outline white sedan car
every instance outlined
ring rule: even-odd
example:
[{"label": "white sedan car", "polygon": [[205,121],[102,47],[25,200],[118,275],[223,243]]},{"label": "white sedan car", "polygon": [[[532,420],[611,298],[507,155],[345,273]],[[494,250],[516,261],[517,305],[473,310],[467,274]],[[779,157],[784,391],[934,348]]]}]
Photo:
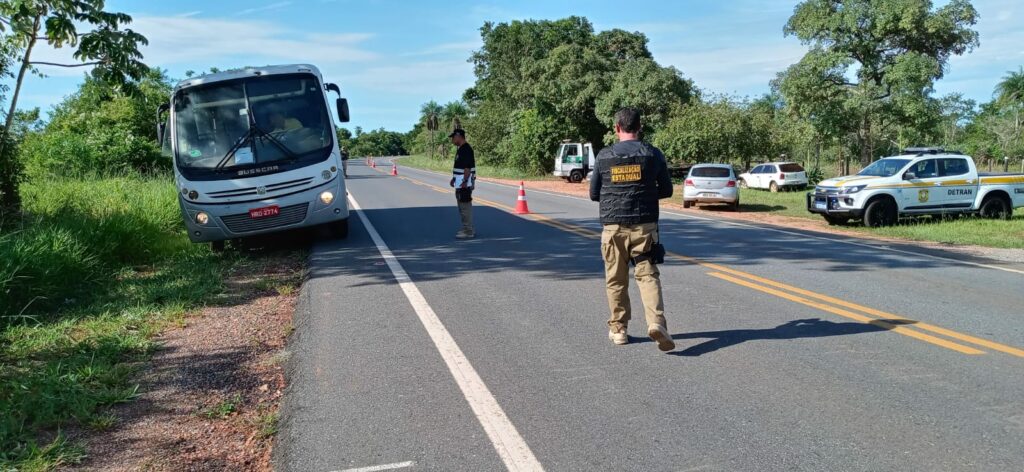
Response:
[{"label": "white sedan car", "polygon": [[727,164],[697,164],[691,168],[684,183],[683,192],[683,208],[688,208],[699,203],[725,203],[734,211],[738,210],[740,202],[736,176],[733,167]]},{"label": "white sedan car", "polygon": [[773,192],[788,189],[804,189],[808,184],[808,179],[804,168],[800,164],[789,162],[777,162],[758,165],[750,171],[739,176],[739,185],[744,188],[767,189]]}]

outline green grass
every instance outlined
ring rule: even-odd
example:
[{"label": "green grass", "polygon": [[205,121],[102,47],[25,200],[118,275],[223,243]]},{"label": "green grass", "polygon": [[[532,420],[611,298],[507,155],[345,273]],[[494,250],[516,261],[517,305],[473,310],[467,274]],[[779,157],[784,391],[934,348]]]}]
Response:
[{"label": "green grass", "polygon": [[[926,217],[902,220],[898,225],[886,228],[866,228],[855,221],[845,228],[864,233],[885,237],[921,241],[1003,248],[1024,248],[1024,209],[1018,209],[1015,216],[1010,220],[990,220],[972,216],[952,221]],[[741,189],[742,210],[748,212],[762,212],[787,216],[820,220],[822,216],[809,213],[806,209],[805,191],[771,193],[765,190]]]},{"label": "green grass", "polygon": [[[538,176],[511,169],[483,164],[477,164],[477,176],[482,177],[515,180],[556,180],[560,178],[550,175]],[[410,167],[447,173],[451,172],[454,159],[453,155],[449,158],[437,157],[432,158],[425,155],[415,155],[409,156],[401,157],[398,163]]]},{"label": "green grass", "polygon": [[216,404],[202,411],[201,415],[209,419],[223,419],[236,412],[243,400],[240,394],[236,394],[233,396],[223,400]]},{"label": "green grass", "polygon": [[190,244],[182,228],[174,188],[169,178],[109,178],[36,182],[23,187],[26,217],[0,234],[0,412],[0,470],[46,470],[81,459],[81,448],[68,442],[60,431],[71,424],[99,431],[113,426],[116,420],[109,411],[109,406],[134,399],[138,388],[130,381],[135,368],[154,350],[153,336],[170,323],[179,322],[187,311],[204,303],[222,289],[222,275],[235,257],[212,254],[206,246]]}]

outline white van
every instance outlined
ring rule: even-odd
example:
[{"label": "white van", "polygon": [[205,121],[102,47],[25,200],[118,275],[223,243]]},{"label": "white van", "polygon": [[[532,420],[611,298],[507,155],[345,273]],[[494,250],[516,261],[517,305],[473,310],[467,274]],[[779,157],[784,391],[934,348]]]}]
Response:
[{"label": "white van", "polygon": [[334,118],[329,111],[327,92],[337,92],[336,108],[339,122],[348,122],[348,105],[336,85],[323,83],[320,71],[312,65],[280,65],[229,71],[187,79],[175,86],[169,105],[162,105],[158,111],[158,120],[169,109],[169,117],[157,127],[163,149],[172,155],[179,202],[190,239],[194,242],[210,242],[215,250],[223,249],[225,240],[316,225],[328,225],[338,237],[347,237],[349,211]]}]

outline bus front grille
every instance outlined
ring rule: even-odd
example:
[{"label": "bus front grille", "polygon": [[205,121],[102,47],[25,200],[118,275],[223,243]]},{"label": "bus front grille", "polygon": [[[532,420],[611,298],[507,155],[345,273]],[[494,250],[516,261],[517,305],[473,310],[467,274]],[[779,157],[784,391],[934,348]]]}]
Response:
[{"label": "bus front grille", "polygon": [[280,208],[280,213],[274,216],[256,219],[250,217],[248,213],[225,216],[221,218],[223,222],[231,232],[238,234],[253,232],[258,231],[301,223],[306,217],[309,203],[304,203]]}]

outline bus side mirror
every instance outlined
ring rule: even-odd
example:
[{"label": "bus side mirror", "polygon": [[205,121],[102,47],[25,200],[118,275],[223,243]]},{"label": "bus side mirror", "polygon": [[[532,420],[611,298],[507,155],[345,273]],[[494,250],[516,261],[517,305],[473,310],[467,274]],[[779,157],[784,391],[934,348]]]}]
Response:
[{"label": "bus side mirror", "polygon": [[350,121],[349,107],[348,104],[347,99],[341,98],[337,98],[336,103],[337,111],[339,122],[346,123]]},{"label": "bus side mirror", "polygon": [[156,112],[157,132],[158,143],[162,144],[164,140],[164,136],[166,127],[165,121],[160,118],[164,112],[169,110],[169,104],[164,103],[159,105]]}]

